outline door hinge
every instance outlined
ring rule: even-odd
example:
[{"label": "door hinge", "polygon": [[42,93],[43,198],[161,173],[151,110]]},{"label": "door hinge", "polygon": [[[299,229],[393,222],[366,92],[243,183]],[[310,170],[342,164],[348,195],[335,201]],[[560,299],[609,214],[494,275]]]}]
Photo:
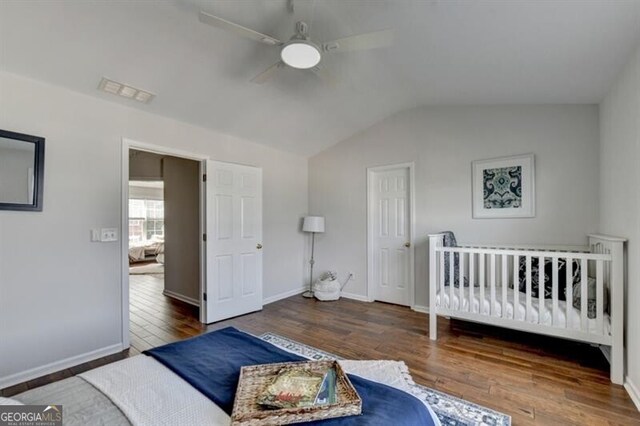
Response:
[{"label": "door hinge", "polygon": [[205,293],[207,292],[203,293],[203,300],[206,301],[207,301],[207,293]]},{"label": "door hinge", "polygon": [[202,175],[202,181],[205,182],[207,181],[207,175],[206,173]]},{"label": "door hinge", "polygon": [[205,233],[203,233],[202,238],[205,243],[207,240],[207,234]]}]

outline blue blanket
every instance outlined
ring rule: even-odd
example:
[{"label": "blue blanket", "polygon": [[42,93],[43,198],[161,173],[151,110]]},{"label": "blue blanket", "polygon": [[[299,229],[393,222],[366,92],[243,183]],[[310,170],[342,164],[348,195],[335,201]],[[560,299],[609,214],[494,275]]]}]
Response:
[{"label": "blue blanket", "polygon": [[[231,414],[241,366],[270,363],[302,361],[306,359],[280,349],[271,344],[231,327],[217,331],[212,332],[190,339],[158,347],[144,352],[170,369],[215,403],[227,413]],[[320,422],[312,422],[304,424],[340,425],[435,425],[434,421],[423,403],[413,396],[391,387],[355,376],[350,374],[349,378],[362,399],[362,415],[325,420]]]}]

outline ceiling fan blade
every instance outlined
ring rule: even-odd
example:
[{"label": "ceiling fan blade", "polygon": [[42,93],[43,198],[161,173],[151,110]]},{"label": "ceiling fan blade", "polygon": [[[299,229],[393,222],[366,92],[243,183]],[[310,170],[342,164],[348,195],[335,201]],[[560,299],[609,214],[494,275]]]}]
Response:
[{"label": "ceiling fan blade", "polygon": [[390,46],[393,42],[394,36],[394,30],[383,30],[380,31],[362,34],[343,38],[323,43],[322,44],[322,50],[325,52],[341,52],[371,49]]},{"label": "ceiling fan blade", "polygon": [[318,65],[310,69],[315,74],[331,87],[336,87],[336,81],[334,75],[324,66],[320,66]]},{"label": "ceiling fan blade", "polygon": [[206,24],[232,32],[240,36],[270,45],[281,45],[282,41],[270,36],[258,32],[234,23],[215,16],[202,11],[199,14],[200,21]]},{"label": "ceiling fan blade", "polygon": [[258,84],[262,84],[271,79],[279,69],[281,69],[285,65],[281,60],[272,65],[264,71],[253,78],[251,82]]}]

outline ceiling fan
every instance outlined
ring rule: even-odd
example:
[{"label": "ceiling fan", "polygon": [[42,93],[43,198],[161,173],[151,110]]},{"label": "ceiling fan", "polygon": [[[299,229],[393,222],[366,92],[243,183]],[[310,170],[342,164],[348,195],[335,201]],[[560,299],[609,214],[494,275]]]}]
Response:
[{"label": "ceiling fan", "polygon": [[280,48],[280,59],[250,81],[261,84],[273,77],[278,70],[286,66],[302,70],[309,70],[326,80],[332,80],[325,67],[320,66],[323,54],[372,49],[391,45],[393,41],[393,30],[386,30],[361,34],[321,43],[316,43],[310,39],[307,24],[299,20],[295,25],[295,34],[287,41],[282,41],[278,39],[242,26],[202,11],[199,16],[201,22],[271,46],[276,46]]}]

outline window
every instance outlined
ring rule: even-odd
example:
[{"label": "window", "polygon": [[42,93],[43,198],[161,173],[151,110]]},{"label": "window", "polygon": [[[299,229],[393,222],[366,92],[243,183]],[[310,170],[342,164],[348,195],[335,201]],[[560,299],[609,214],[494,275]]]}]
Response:
[{"label": "window", "polygon": [[129,218],[146,218],[145,200],[139,199],[129,199]]},{"label": "window", "polygon": [[144,200],[146,211],[146,217],[150,219],[164,219],[164,205],[163,201],[151,200]]},{"label": "window", "polygon": [[160,236],[164,236],[164,220],[146,220],[146,239],[149,240],[155,235]]},{"label": "window", "polygon": [[129,242],[140,242],[153,239],[154,236],[164,237],[164,202],[159,200],[133,199],[129,199]]},{"label": "window", "polygon": [[144,228],[142,220],[133,219],[129,219],[129,241],[141,241],[143,236]]}]

